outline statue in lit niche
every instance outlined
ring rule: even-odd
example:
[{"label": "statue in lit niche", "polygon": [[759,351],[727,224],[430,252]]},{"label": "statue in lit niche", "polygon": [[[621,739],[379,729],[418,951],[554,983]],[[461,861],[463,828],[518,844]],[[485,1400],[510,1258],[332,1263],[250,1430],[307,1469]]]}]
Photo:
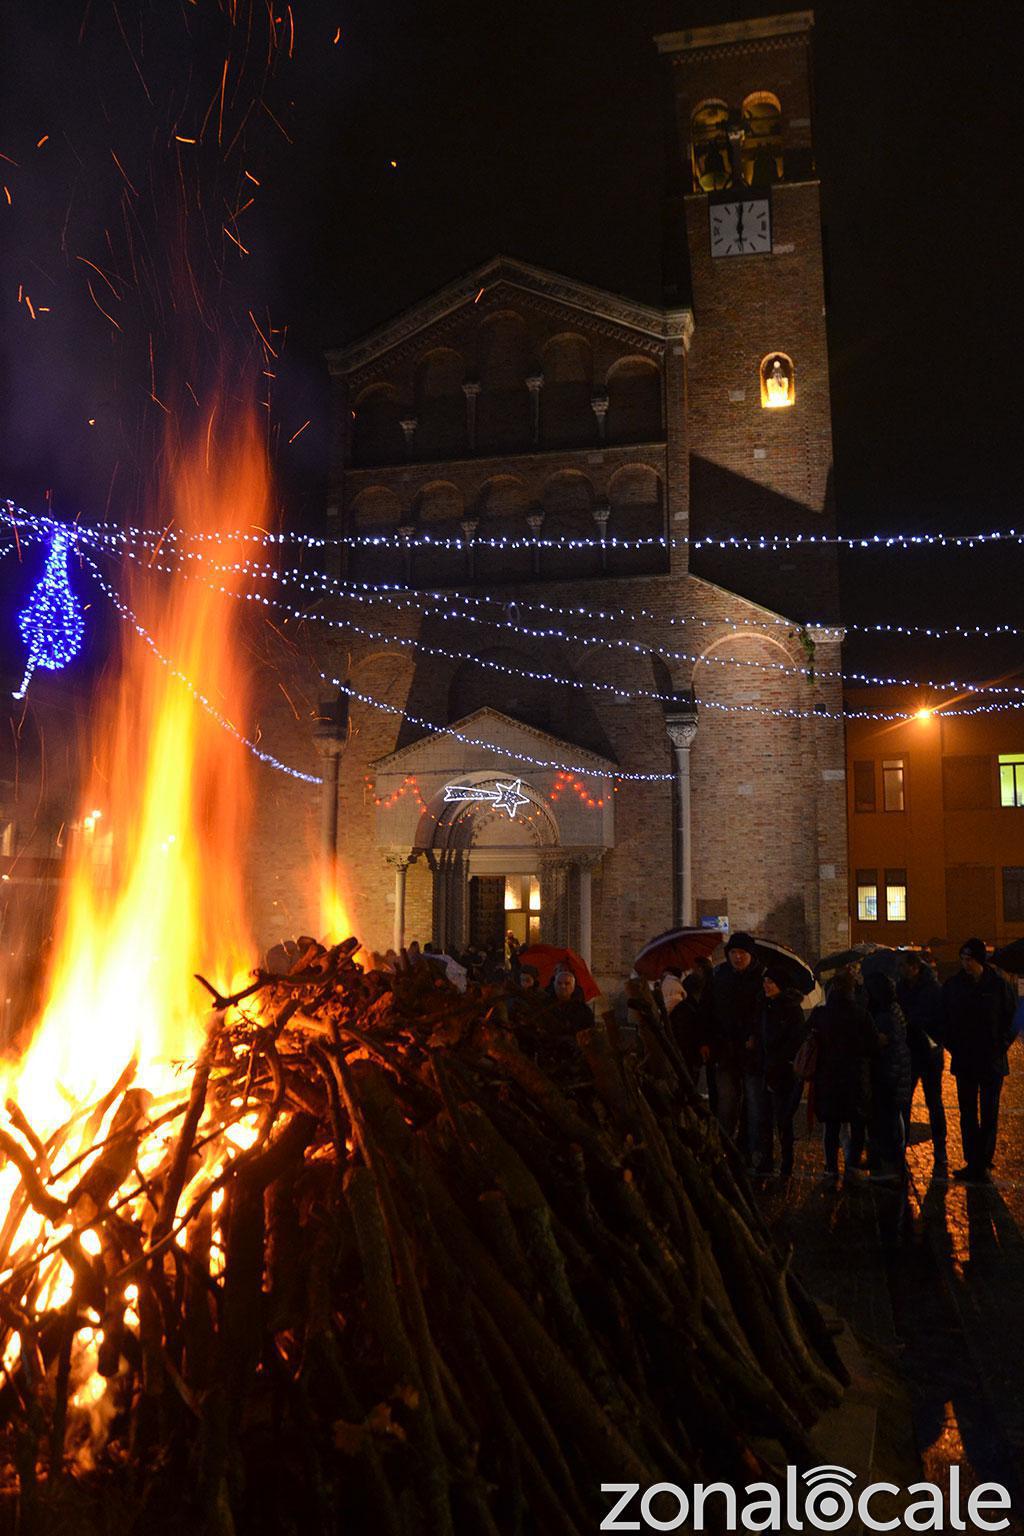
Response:
[{"label": "statue in lit niche", "polygon": [[795,398],[793,366],[791,359],[784,354],[774,353],[765,358],[761,365],[761,403],[764,408],[777,408],[791,406]]}]

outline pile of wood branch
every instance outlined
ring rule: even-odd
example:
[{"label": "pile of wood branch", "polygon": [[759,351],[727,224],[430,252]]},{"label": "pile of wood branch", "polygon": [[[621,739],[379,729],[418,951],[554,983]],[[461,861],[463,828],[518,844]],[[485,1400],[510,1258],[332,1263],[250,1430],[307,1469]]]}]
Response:
[{"label": "pile of wood branch", "polygon": [[[187,1094],[161,1115],[177,1131],[158,1170],[142,1177],[138,1152],[155,1119],[143,1087],[124,1079],[93,1114],[108,1129],[68,1194],[56,1136],[45,1145],[12,1104],[0,1147],[21,1178],[0,1237],[0,1336],[8,1364],[0,1386],[5,1509],[20,1531],[286,1533],[382,1532],[382,1536],[592,1532],[609,1506],[601,1482],[749,1481],[809,1457],[808,1428],[841,1395],[843,1372],[823,1321],[767,1235],[734,1148],[721,1137],[654,1013],[624,1051],[609,1020],[567,1041],[553,1039],[546,1004],[496,993],[458,995],[426,963],[387,978],[352,964],[353,941],[329,951],[311,946],[284,978],[259,973],[249,998],[215,998],[214,1023]],[[40,1311],[38,1277],[57,1249],[75,1276],[69,1300]],[[81,1338],[99,1338],[96,1386],[82,1406]],[[45,1219],[31,1252],[11,1253],[13,1235],[30,1208]],[[246,1122],[249,1145],[236,1151],[230,1127]]]}]

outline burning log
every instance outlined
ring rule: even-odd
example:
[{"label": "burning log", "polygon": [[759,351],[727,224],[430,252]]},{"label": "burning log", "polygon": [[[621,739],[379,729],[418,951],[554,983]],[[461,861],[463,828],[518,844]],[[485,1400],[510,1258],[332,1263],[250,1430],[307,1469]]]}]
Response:
[{"label": "burning log", "polygon": [[94,1118],[94,1148],[54,1174],[54,1149],[13,1109],[0,1148],[18,1176],[0,1256],[0,1450],[7,1465],[0,1504],[23,1531],[113,1529],[98,1513],[116,1493],[127,1530],[267,1533],[379,1530],[390,1536],[585,1532],[600,1522],[602,1481],[748,1480],[810,1458],[809,1427],[842,1394],[843,1374],[824,1323],[766,1233],[733,1148],[723,1139],[656,1019],[639,1054],[625,1054],[599,1024],[570,1044],[550,1040],[543,1003],[489,991],[460,997],[427,966],[364,976],[348,943],[330,950],[307,946],[288,976],[257,972],[255,985],[227,998],[211,987],[217,1009],[188,1091],[168,1109],[124,1077]]}]

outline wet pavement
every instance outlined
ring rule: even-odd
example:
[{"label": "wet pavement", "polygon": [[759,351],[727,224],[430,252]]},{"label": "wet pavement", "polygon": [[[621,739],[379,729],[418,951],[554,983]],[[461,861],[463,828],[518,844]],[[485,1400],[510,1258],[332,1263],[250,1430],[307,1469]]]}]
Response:
[{"label": "wet pavement", "polygon": [[[960,1464],[965,1489],[980,1481],[999,1481],[1010,1489],[1020,1516],[1009,1529],[1024,1533],[1024,1048],[1019,1042],[1011,1051],[1011,1074],[1004,1088],[992,1185],[968,1187],[935,1179],[927,1113],[920,1090],[915,1099],[905,1188],[872,1184],[863,1176],[833,1186],[821,1177],[824,1165],[819,1130],[808,1136],[801,1108],[794,1179],[784,1183],[776,1178],[763,1186],[764,1208],[779,1241],[795,1248],[795,1265],[811,1290],[849,1321],[859,1338],[890,1360],[909,1395],[917,1450],[924,1478],[944,1485],[950,1465]],[[962,1165],[955,1086],[948,1073],[944,1082],[950,1170]]]}]

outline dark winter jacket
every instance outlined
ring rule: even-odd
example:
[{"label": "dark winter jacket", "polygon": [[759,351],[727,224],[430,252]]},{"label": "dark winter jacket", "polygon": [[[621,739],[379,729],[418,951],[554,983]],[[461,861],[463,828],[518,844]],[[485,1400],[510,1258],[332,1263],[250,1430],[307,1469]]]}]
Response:
[{"label": "dark winter jacket", "polygon": [[711,1045],[708,1025],[709,1021],[707,1013],[685,993],[669,1013],[669,1032],[673,1041],[681,1053],[692,1076],[696,1076],[702,1063],[702,1049]]},{"label": "dark winter jacket", "polygon": [[708,1032],[712,1045],[712,1058],[715,1062],[737,1070],[744,1070],[748,1064],[747,1040],[759,1034],[764,1000],[763,983],[764,967],[755,959],[742,971],[736,971],[727,959],[716,967],[711,980],[702,997],[702,1004],[707,1014]]},{"label": "dark winter jacket", "polygon": [[865,978],[869,1012],[879,1037],[879,1050],[871,1065],[872,1090],[877,1100],[883,1102],[887,1108],[898,1110],[910,1102],[912,1089],[912,1068],[906,1019],[896,999],[895,985],[888,976],[875,973]]},{"label": "dark winter jacket", "polygon": [[1017,1001],[1011,986],[986,964],[976,981],[962,969],[947,980],[942,989],[945,1042],[951,1053],[950,1069],[954,1075],[980,1079],[1006,1076],[1009,1072],[1007,1051],[1014,1038],[1014,1015]]},{"label": "dark winter jacket", "polygon": [[820,1120],[848,1121],[852,1117],[867,1118],[871,1108],[870,1063],[879,1050],[878,1035],[870,1016],[863,1006],[835,991],[825,1004],[815,1009],[811,1016],[810,1027],[817,1033],[818,1045],[817,1067],[814,1079],[814,1110]]},{"label": "dark winter jacket", "polygon": [[792,1068],[793,1060],[807,1033],[807,1026],[800,1003],[800,993],[787,988],[775,997],[765,998],[757,1041],[753,1070],[762,1075],[767,1088],[776,1093],[786,1094],[796,1086],[796,1078]]},{"label": "dark winter jacket", "polygon": [[931,967],[922,964],[914,981],[900,979],[896,985],[897,1000],[906,1020],[908,1041],[914,1074],[920,1075],[929,1065],[937,1050],[942,1050],[944,1024],[943,1015],[942,989]]}]

